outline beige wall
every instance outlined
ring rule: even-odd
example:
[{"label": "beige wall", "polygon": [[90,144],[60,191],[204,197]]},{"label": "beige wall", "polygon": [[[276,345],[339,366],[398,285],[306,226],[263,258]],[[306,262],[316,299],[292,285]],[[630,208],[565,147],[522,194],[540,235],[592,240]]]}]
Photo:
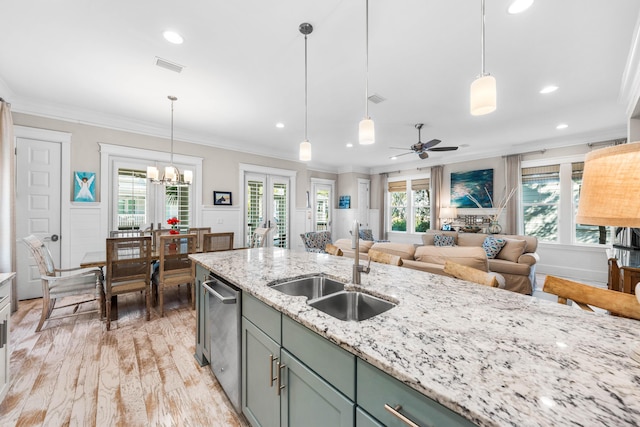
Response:
[{"label": "beige wall", "polygon": [[[306,204],[306,191],[310,190],[310,177],[314,177],[337,180],[337,175],[318,171],[308,171],[306,165],[300,162],[290,161],[184,142],[174,140],[174,153],[203,157],[203,204],[212,205],[212,190],[231,191],[234,195],[239,193],[239,164],[244,163],[296,171],[296,208],[304,208]],[[47,129],[71,133],[71,171],[93,171],[100,175],[100,156],[98,143],[102,143],[169,152],[170,144],[168,139],[144,135],[70,122],[17,113],[13,113],[14,125]],[[97,185],[96,190],[97,202],[102,199]],[[237,204],[238,197],[233,197],[233,203]]]}]

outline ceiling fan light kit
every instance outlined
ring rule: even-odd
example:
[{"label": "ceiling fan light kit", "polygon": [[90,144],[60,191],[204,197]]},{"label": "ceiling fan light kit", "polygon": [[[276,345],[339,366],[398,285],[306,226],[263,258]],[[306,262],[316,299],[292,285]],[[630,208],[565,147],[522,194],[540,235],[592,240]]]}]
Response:
[{"label": "ceiling fan light kit", "polygon": [[485,72],[485,0],[481,0],[481,75],[471,84],[470,93],[470,113],[475,116],[488,114],[496,110],[497,102],[497,98],[496,79],[488,73]]}]

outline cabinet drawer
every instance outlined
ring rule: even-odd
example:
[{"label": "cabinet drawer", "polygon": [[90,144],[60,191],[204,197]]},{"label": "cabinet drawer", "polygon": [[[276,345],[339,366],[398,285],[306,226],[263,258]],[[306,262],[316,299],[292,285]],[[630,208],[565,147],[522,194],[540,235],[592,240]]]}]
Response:
[{"label": "cabinet drawer", "polygon": [[279,344],[281,344],[281,313],[245,292],[243,292],[242,301],[242,315],[259,328],[271,338]]},{"label": "cabinet drawer", "polygon": [[355,401],[355,356],[286,316],[283,316],[282,325],[282,346],[299,359],[303,361],[307,366],[349,398]]},{"label": "cabinet drawer", "polygon": [[385,409],[385,404],[394,407],[401,406],[400,413],[420,426],[448,426],[455,427],[462,426],[467,427],[475,425],[470,421],[414,390],[387,374],[358,358],[357,365],[357,404],[383,424],[389,426],[407,426],[404,422],[397,416]]}]

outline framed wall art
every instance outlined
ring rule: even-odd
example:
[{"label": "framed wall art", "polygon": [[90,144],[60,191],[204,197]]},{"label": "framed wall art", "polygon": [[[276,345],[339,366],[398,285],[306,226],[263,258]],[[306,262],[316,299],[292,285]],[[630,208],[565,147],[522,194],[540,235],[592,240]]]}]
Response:
[{"label": "framed wall art", "polygon": [[478,170],[465,172],[451,172],[451,198],[450,205],[460,208],[479,208],[466,194],[469,194],[479,201],[482,207],[491,208],[493,196],[493,169]]},{"label": "framed wall art", "polygon": [[213,193],[214,205],[232,205],[232,193],[228,192],[214,191]]},{"label": "framed wall art", "polygon": [[83,172],[76,171],[74,174],[74,201],[79,202],[95,202],[95,182],[96,174],[93,172]]}]

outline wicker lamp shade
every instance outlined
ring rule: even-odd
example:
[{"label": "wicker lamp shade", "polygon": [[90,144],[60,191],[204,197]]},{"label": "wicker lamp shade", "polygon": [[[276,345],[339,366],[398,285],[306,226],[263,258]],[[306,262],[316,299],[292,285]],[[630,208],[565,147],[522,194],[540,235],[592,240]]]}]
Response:
[{"label": "wicker lamp shade", "polygon": [[594,225],[628,227],[640,227],[640,141],[596,150],[586,155],[578,211],[576,217],[576,223]]}]

